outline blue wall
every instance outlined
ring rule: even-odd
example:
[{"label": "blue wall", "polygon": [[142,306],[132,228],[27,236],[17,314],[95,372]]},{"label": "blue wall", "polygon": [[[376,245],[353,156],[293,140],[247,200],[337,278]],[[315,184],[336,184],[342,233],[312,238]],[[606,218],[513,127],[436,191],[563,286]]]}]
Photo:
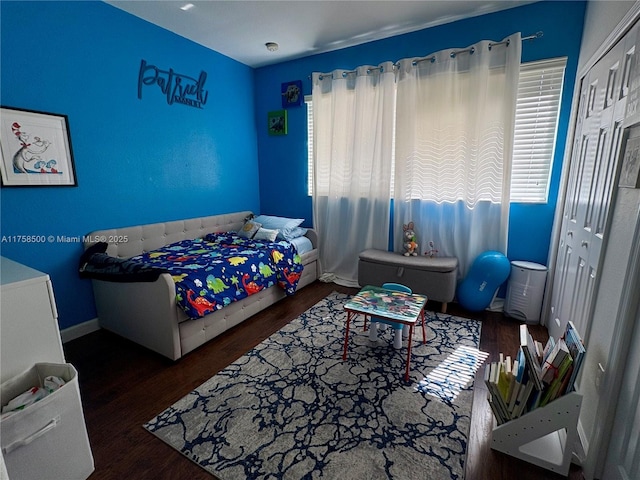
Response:
[{"label": "blue wall", "polygon": [[[80,236],[99,229],[217,214],[241,210],[259,211],[256,126],[254,120],[253,69],[142,20],[102,2],[1,2],[1,105],[68,115],[78,183],[77,187],[1,188],[1,235],[6,238],[17,235]],[[79,243],[50,242],[33,244],[4,241],[0,246],[2,255],[50,274],[58,305],[61,329],[96,317],[90,281],[78,279],[77,266],[82,249]],[[208,101],[201,110],[179,104],[169,105],[157,86],[146,86],[138,100],[138,75],[142,59],[161,68],[197,78],[202,70],[208,74],[204,87],[208,92]]]},{"label": "blue wall", "polygon": [[564,56],[568,57],[550,195],[548,204],[513,204],[511,208],[508,255],[511,260],[528,260],[546,265],[561,171],[561,166],[567,132],[581,40],[585,8],[585,2],[553,2],[538,3],[456,22],[337,51],[256,69],[256,109],[258,132],[261,204],[262,211],[283,211],[289,216],[306,219],[309,226],[312,218],[312,201],[307,195],[307,151],[306,110],[305,106],[288,109],[288,135],[280,137],[268,136],[261,123],[266,124],[267,112],[281,109],[280,83],[302,79],[304,94],[311,94],[310,74],[315,71],[328,72],[337,68],[351,69],[360,65],[376,65],[384,61],[424,55],[447,48],[464,47],[484,39],[499,40],[517,31],[527,36],[543,30],[543,38],[523,43],[522,62]]},{"label": "blue wall", "polygon": [[[585,6],[583,2],[543,2],[354,47],[255,70],[101,2],[14,2],[0,1],[1,92],[0,105],[68,115],[78,187],[29,187],[0,189],[0,235],[6,238],[21,235],[83,236],[93,230],[244,210],[306,218],[306,225],[311,225],[311,200],[307,195],[306,108],[289,108],[289,134],[280,138],[266,135],[267,111],[281,109],[280,83],[301,78],[305,94],[310,93],[310,73],[428,54],[444,48],[465,46],[484,38],[500,39],[518,30],[527,35],[543,29],[545,37],[523,45],[523,61],[562,56],[569,57],[549,205],[512,205],[509,258],[546,262],[579,49]],[[52,242],[33,244],[6,241],[0,244],[0,254],[51,274],[58,305],[61,329],[96,318],[90,283],[77,277],[77,263],[83,248],[78,243]],[[142,59],[161,68],[196,77],[204,70],[208,75],[205,86],[210,97],[202,110],[176,104],[170,105],[156,87],[144,87],[141,100],[137,96],[139,66]]]}]

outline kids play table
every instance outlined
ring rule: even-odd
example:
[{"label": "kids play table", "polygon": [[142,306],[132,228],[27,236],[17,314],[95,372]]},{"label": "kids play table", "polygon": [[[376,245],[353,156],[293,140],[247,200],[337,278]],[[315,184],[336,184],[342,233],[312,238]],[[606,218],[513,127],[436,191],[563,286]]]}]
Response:
[{"label": "kids play table", "polygon": [[343,354],[344,361],[347,357],[348,344],[351,318],[359,314],[364,315],[366,320],[367,316],[378,317],[409,326],[405,381],[409,380],[409,372],[413,331],[418,319],[422,318],[423,342],[426,343],[426,338],[424,308],[427,302],[427,297],[423,295],[406,293],[384,289],[384,288],[367,285],[345,304],[344,309],[347,313],[347,318]]}]

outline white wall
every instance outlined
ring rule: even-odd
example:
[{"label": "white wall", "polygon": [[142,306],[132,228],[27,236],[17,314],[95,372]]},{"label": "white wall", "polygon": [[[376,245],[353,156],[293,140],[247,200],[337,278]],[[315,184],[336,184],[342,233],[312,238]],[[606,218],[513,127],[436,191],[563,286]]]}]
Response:
[{"label": "white wall", "polygon": [[582,72],[582,69],[591,58],[602,45],[604,41],[616,27],[631,8],[636,3],[632,0],[591,0],[587,4],[582,41],[578,66],[578,72]]},{"label": "white wall", "polygon": [[[581,425],[590,442],[588,452],[588,462],[584,465],[587,470],[595,469],[596,455],[600,449],[597,444],[601,436],[607,434],[607,422],[602,421],[607,415],[608,406],[615,405],[615,399],[606,398],[617,385],[614,379],[613,357],[612,346],[621,323],[625,322],[621,305],[623,293],[628,286],[625,282],[629,274],[628,269],[631,249],[637,222],[640,221],[640,189],[619,188],[613,211],[612,224],[603,264],[600,273],[600,286],[597,294],[593,321],[589,338],[585,340],[587,349],[578,390],[583,394],[583,400],[580,418]],[[599,378],[599,364],[604,368],[605,374]]]}]

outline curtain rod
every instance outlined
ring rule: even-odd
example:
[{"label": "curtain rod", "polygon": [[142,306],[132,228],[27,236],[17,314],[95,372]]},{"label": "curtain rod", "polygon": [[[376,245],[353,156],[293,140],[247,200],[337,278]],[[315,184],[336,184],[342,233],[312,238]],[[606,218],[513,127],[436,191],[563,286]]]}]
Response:
[{"label": "curtain rod", "polygon": [[[521,41],[532,40],[543,37],[543,31],[539,31],[534,34],[521,38]],[[471,48],[457,51],[451,53],[452,58],[459,54],[466,53],[474,53],[475,49],[472,46]],[[414,66],[419,63],[426,61],[435,61],[435,57],[433,54],[432,56],[416,60],[413,63]],[[489,49],[495,46],[505,44],[508,46],[510,40],[506,40],[501,42],[489,43]],[[351,74],[356,73],[356,70],[342,72],[344,76]],[[374,70],[381,70],[382,67],[374,67],[367,70],[367,72]],[[331,72],[326,74],[320,74],[323,76],[332,77],[333,75]],[[399,63],[397,62],[393,64],[395,68]],[[313,77],[309,74],[308,78],[310,79]]]}]

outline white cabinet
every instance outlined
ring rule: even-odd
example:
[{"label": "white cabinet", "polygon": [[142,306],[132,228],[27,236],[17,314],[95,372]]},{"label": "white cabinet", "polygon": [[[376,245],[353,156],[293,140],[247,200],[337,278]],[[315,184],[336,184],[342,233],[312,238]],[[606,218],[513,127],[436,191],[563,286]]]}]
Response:
[{"label": "white cabinet", "polygon": [[45,374],[58,376],[67,382],[63,387],[23,410],[0,421],[1,442],[0,457],[0,480],[4,470],[12,480],[31,479],[51,475],[50,478],[85,479],[94,471],[94,464],[85,424],[77,380],[77,373],[71,364],[66,364],[57,319],[58,315],[51,281],[49,275],[0,256],[1,301],[0,306],[0,397],[3,404],[34,386],[41,386]]},{"label": "white cabinet", "polygon": [[0,312],[0,384],[28,369],[37,362],[65,363],[65,359],[57,319],[58,315],[51,281],[49,275],[1,256],[0,270],[1,291]]}]

